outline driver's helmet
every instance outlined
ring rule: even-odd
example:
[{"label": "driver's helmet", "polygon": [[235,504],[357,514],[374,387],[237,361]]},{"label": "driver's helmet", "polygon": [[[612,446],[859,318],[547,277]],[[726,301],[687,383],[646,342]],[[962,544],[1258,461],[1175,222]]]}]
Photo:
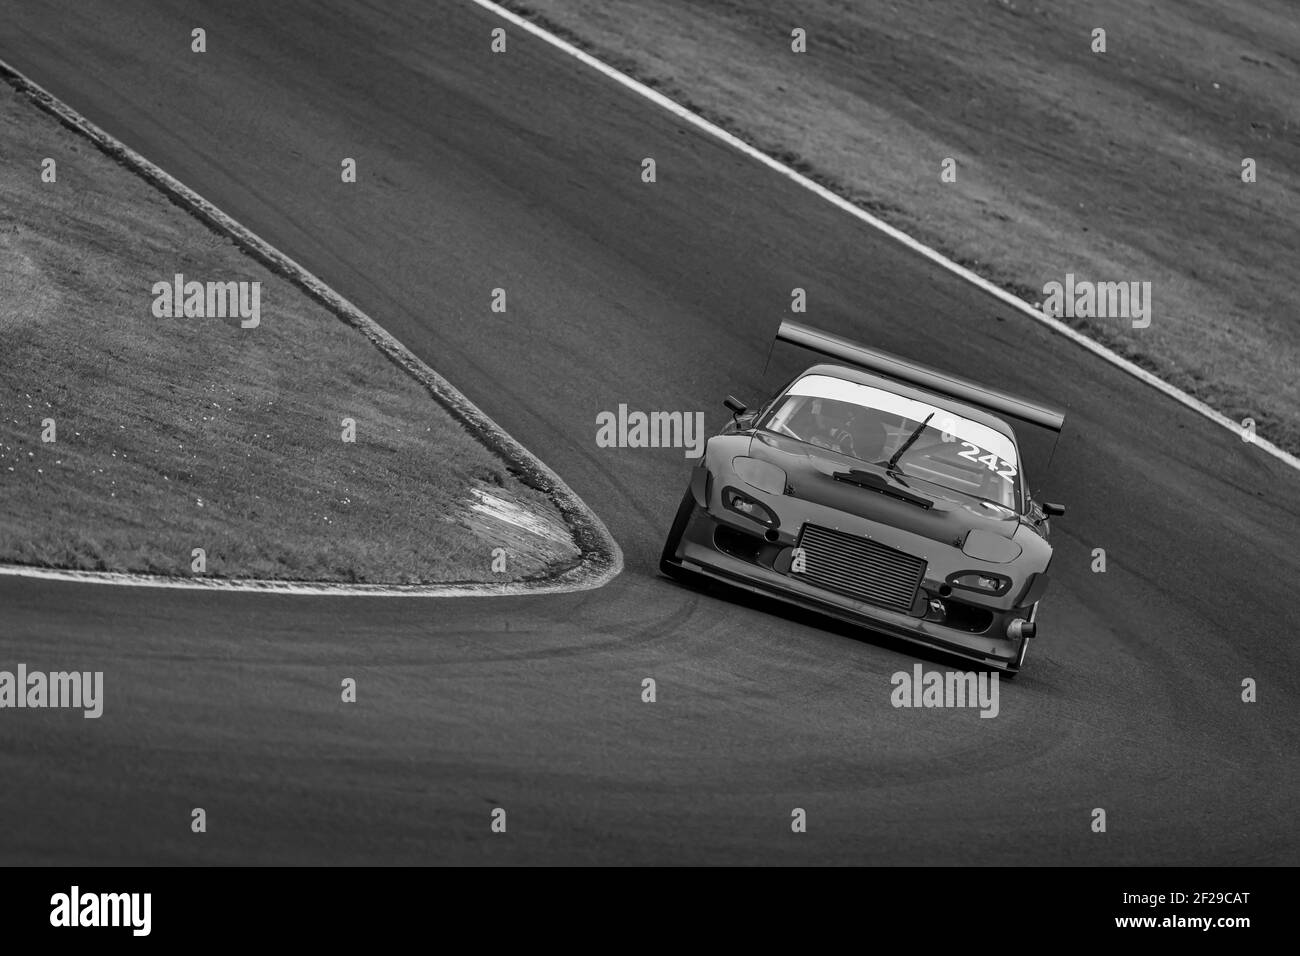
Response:
[{"label": "driver's helmet", "polygon": [[855,407],[852,403],[831,399],[814,398],[811,404],[812,417],[816,428],[816,434],[813,438],[815,443],[831,448],[846,454],[854,454],[852,429]]}]

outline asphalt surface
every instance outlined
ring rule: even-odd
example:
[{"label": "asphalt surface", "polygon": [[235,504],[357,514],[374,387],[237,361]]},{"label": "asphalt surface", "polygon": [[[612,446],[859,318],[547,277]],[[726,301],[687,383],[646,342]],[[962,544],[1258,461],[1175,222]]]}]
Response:
[{"label": "asphalt surface", "polygon": [[[377,319],[562,475],[606,523],[624,550],[627,570],[606,588],[574,595],[454,600],[307,598],[92,586],[0,578],[0,667],[104,669],[106,709],[98,722],[54,710],[0,714],[0,862],[17,863],[833,862],[838,863],[1297,863],[1298,663],[1295,603],[1300,476],[799,189],[516,29],[503,56],[489,52],[493,16],[466,3],[394,3],[2,2],[0,56],[310,268]],[[809,290],[805,321],[1068,409],[1068,422],[1049,474],[1029,474],[1038,496],[1070,506],[1054,527],[1054,579],[1024,674],[1000,687],[1000,714],[891,708],[891,673],[961,664],[724,592],[696,592],[658,576],[656,557],[689,471],[681,450],[597,449],[595,418],[604,409],[706,410],[710,431],[721,425],[726,392],[755,401],[813,357],[778,351],[765,377],[768,344],[796,286]],[[343,156],[358,158],[359,183],[339,183]],[[188,51],[193,26],[208,30],[208,54]],[[358,678],[358,703],[340,704],[339,682]],[[508,810],[507,834],[489,832],[492,807]],[[208,833],[190,833],[190,808],[207,810]],[[488,310],[493,288],[508,289],[508,314]],[[791,833],[792,808],[808,811],[808,833]],[[1258,704],[1239,699],[1245,677],[1259,682]],[[657,680],[658,702],[641,702],[642,678]],[[658,183],[640,181],[645,156],[657,161]],[[1107,833],[1089,829],[1096,807],[1107,810]],[[1093,548],[1106,549],[1107,572],[1091,571]]]}]

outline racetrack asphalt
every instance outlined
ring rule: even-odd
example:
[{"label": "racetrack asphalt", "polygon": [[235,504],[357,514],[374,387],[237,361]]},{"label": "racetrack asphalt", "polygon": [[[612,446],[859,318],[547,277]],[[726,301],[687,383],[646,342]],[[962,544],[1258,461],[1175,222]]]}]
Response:
[{"label": "racetrack asphalt", "polygon": [[[606,524],[625,554],[624,574],[594,592],[492,599],[336,598],[210,593],[0,578],[0,666],[106,671],[103,718],[30,710],[0,714],[0,863],[1099,863],[1238,864],[1299,862],[1296,815],[1300,664],[1293,590],[1299,579],[1300,475],[799,188],[516,29],[505,54],[490,53],[494,16],[470,4],[325,0],[222,4],[185,0],[0,2],[0,56],[277,246],[360,306],[562,476]],[[728,391],[755,403],[814,357],[779,348],[765,376],[769,343],[796,286],[808,289],[807,323],[1067,409],[1067,425],[1048,474],[1028,473],[1037,497],[1068,504],[1054,526],[1053,580],[1023,675],[1000,686],[1000,712],[894,709],[892,673],[966,665],[728,592],[692,590],[659,577],[656,560],[690,466],[680,449],[600,449],[595,416],[606,409],[705,410],[710,432],[721,425]],[[339,681],[357,678],[357,704],[340,704]],[[358,159],[358,183],[340,183],[341,158]],[[190,53],[190,29],[206,28],[208,53]],[[492,808],[508,810],[507,834],[489,832]],[[207,810],[208,833],[190,832],[191,807]],[[1241,702],[1242,679],[1258,681],[1258,703]],[[807,833],[790,832],[794,807],[808,811]],[[641,182],[642,158],[656,159],[658,182]],[[508,292],[507,314],[489,310],[496,287]],[[1091,832],[1093,808],[1106,809],[1107,833]],[[658,702],[641,702],[644,677],[657,681]],[[1107,572],[1091,571],[1095,548],[1106,550]]]}]

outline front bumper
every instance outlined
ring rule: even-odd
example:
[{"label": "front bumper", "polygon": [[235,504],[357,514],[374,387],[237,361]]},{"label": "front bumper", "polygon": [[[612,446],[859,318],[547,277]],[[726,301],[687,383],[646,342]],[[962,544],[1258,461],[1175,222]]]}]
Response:
[{"label": "front bumper", "polygon": [[[1031,619],[1032,606],[1010,607],[1011,601],[983,602],[983,609],[992,616],[989,625],[977,633],[925,619],[925,612],[900,613],[826,589],[779,568],[790,566],[778,556],[791,549],[800,528],[783,529],[775,541],[763,538],[763,527],[722,507],[720,501],[710,502],[711,508],[697,503],[710,493],[694,482],[697,504],[684,530],[672,563],[690,572],[863,627],[869,628],[983,663],[1014,670],[1023,658],[1023,645],[1029,638],[1013,639],[1004,636],[1011,619]],[[923,607],[930,596],[937,596],[942,577],[931,577],[928,570],[919,590],[917,604]],[[719,541],[733,541],[748,537],[761,555],[737,554],[738,548],[719,546]],[[891,530],[873,526],[870,530],[883,539]],[[839,514],[824,515],[826,522],[844,518]],[[896,542],[902,551],[916,542]],[[712,489],[711,497],[718,499],[718,489]],[[944,574],[941,561],[935,573]]]}]

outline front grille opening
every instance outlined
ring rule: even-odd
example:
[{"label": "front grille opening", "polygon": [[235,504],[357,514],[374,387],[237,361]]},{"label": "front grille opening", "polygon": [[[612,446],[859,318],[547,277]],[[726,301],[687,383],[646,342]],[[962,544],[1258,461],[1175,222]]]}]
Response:
[{"label": "front grille opening", "polygon": [[828,590],[880,607],[909,614],[926,568],[925,560],[860,536],[814,525],[804,525],[797,545],[804,549],[805,570],[797,576]]},{"label": "front grille opening", "polygon": [[763,538],[752,535],[727,526],[720,526],[715,530],[714,543],[718,550],[738,559],[754,563],[758,562],[767,545]]},{"label": "front grille opening", "polygon": [[971,633],[982,633],[990,627],[993,621],[993,612],[988,609],[953,600],[949,598],[944,600],[946,615],[942,625]]}]

